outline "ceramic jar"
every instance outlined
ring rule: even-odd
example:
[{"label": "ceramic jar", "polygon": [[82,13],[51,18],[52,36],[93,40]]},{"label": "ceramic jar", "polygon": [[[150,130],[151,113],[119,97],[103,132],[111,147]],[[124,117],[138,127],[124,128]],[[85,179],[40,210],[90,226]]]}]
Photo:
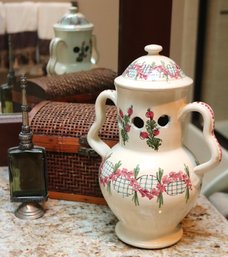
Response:
[{"label": "ceramic jar", "polygon": [[[97,61],[97,52],[95,48],[95,37],[92,33],[94,25],[86,20],[86,18],[82,14],[77,12],[77,7],[70,7],[69,12],[65,15],[53,26],[54,30],[55,36],[51,41],[49,48],[50,48],[50,58],[47,67],[47,73],[51,75],[60,75],[62,74],[91,69]],[[92,51],[94,52],[94,56],[92,56]]]},{"label": "ceramic jar", "polygon": [[[158,54],[163,48],[158,45],[149,45],[144,48],[149,54],[137,59],[129,65],[122,75],[115,79],[116,91],[112,90],[103,91],[98,97],[95,104],[96,118],[88,134],[88,144],[103,158],[99,170],[99,181],[101,190],[110,208],[119,220],[115,229],[117,236],[126,243],[140,248],[160,248],[169,246],[179,241],[183,233],[180,223],[192,208],[199,194],[203,175],[218,164],[221,159],[221,149],[213,133],[214,125],[214,117],[212,109],[205,103],[201,102],[188,103],[188,95],[193,82],[191,78],[187,77],[176,63],[167,57]],[[211,153],[211,158],[206,163],[198,164],[193,155],[182,143],[182,139],[184,131],[185,116],[192,111],[198,112],[203,116],[204,122],[203,134]],[[111,99],[116,106],[118,114],[119,142],[111,148],[99,138],[98,132],[105,120],[105,105],[107,98]]]}]

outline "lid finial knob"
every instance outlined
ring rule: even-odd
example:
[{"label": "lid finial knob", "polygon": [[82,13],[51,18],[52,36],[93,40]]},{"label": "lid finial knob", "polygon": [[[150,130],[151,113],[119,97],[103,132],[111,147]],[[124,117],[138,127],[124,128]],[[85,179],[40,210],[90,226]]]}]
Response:
[{"label": "lid finial knob", "polygon": [[76,6],[72,6],[69,8],[69,12],[72,14],[76,14],[78,11],[78,7]]},{"label": "lid finial knob", "polygon": [[149,45],[145,46],[144,50],[148,52],[148,55],[158,55],[162,50],[163,49],[162,46],[154,44]]}]

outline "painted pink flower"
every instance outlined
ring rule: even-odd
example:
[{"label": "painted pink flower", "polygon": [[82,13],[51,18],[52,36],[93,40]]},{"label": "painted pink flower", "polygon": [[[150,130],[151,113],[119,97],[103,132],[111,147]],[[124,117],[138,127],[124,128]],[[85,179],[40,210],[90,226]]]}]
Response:
[{"label": "painted pink flower", "polygon": [[139,77],[139,78],[147,80],[148,75],[144,74],[143,75],[143,71],[140,71],[139,75],[138,73]]},{"label": "painted pink flower", "polygon": [[167,186],[171,181],[170,177],[167,176],[169,175],[165,175],[162,179],[162,183]]},{"label": "painted pink flower", "polygon": [[154,114],[149,108],[146,113],[146,117],[152,120],[154,116]]},{"label": "painted pink flower", "polygon": [[133,171],[129,171],[128,174],[129,176],[133,176],[134,174],[134,172]]},{"label": "painted pink flower", "polygon": [[158,129],[154,129],[153,132],[154,137],[155,136],[159,135],[159,133],[160,133]]},{"label": "painted pink flower", "polygon": [[174,66],[175,64],[176,71],[174,75],[176,79],[177,78],[180,77],[181,69],[175,62]]},{"label": "painted pink flower", "polygon": [[109,177],[105,177],[103,180],[104,184],[107,184],[109,181]]},{"label": "painted pink flower", "polygon": [[128,124],[126,124],[125,127],[125,131],[128,132],[130,131],[131,126]]},{"label": "painted pink flower", "polygon": [[181,179],[185,182],[189,180],[189,177],[187,175],[183,174],[181,178]]},{"label": "painted pink flower", "polygon": [[158,182],[157,186],[156,186],[159,192],[164,192],[166,188],[165,187],[163,184],[159,183]]},{"label": "painted pink flower", "polygon": [[130,181],[130,186],[132,186],[132,187],[136,186],[137,182],[135,179],[136,178],[130,178],[129,183]]},{"label": "painted pink flower", "polygon": [[110,180],[115,181],[118,177],[118,175],[114,174],[113,173],[110,177]]},{"label": "painted pink flower", "polygon": [[154,195],[150,192],[146,192],[146,195],[149,200],[150,200],[154,198]]},{"label": "painted pink flower", "polygon": [[100,181],[101,185],[105,186],[104,180],[101,178],[100,177]]},{"label": "painted pink flower", "polygon": [[146,195],[144,191],[145,190],[139,190],[139,194],[140,193],[142,197],[145,197]]},{"label": "painted pink flower", "polygon": [[127,112],[129,117],[132,115],[133,111],[133,106],[130,107],[130,109],[129,107]]},{"label": "painted pink flower", "polygon": [[153,188],[151,192],[152,195],[154,196],[158,196],[160,194],[159,190],[158,190],[154,188]]},{"label": "painted pink flower", "polygon": [[100,170],[100,174],[102,174],[103,173],[104,161],[102,161],[100,167],[99,172]]},{"label": "painted pink flower", "polygon": [[140,137],[141,139],[145,139],[149,137],[149,134],[146,132],[140,132]]},{"label": "painted pink flower", "polygon": [[186,175],[182,172],[184,171],[179,171],[177,174],[180,176],[178,177],[182,177]]},{"label": "painted pink flower", "polygon": [[132,179],[133,175],[133,173],[131,172],[127,172],[129,173],[125,174],[125,178],[130,181]]},{"label": "painted pink flower", "polygon": [[119,113],[120,117],[123,118],[124,116],[123,112],[120,108]]},{"label": "painted pink flower", "polygon": [[127,176],[128,170],[125,168],[123,168],[121,172],[121,175],[125,177]]},{"label": "painted pink flower", "polygon": [[150,200],[154,198],[154,196],[150,191],[146,190],[145,189],[144,193],[146,197]]},{"label": "painted pink flower", "polygon": [[169,173],[169,177],[173,180],[171,181],[175,181],[178,180],[179,176],[178,177],[177,173],[172,171],[172,172]]},{"label": "painted pink flower", "polygon": [[115,173],[118,177],[121,175],[121,169],[117,169]]},{"label": "painted pink flower", "polygon": [[186,181],[185,180],[186,187],[192,190],[192,184],[190,180]]}]

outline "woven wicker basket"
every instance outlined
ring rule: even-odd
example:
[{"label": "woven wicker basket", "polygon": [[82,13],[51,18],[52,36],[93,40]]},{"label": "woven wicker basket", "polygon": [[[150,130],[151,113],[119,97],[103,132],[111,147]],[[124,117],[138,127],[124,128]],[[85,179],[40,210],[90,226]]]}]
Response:
[{"label": "woven wicker basket", "polygon": [[[34,107],[30,113],[30,123],[33,134],[33,140],[34,144],[45,147],[47,152],[47,158],[49,193],[49,197],[53,198],[74,200],[98,203],[105,203],[99,187],[98,176],[98,171],[101,159],[88,145],[85,139],[89,129],[95,118],[94,104],[70,103],[57,102],[47,101],[43,101]],[[117,143],[119,137],[117,125],[117,116],[115,106],[107,106],[107,118],[100,132],[100,136],[110,147]]]},{"label": "woven wicker basket", "polygon": [[[106,89],[114,89],[114,79],[117,75],[116,72],[106,68],[95,68],[90,70],[71,73],[60,75],[37,77],[38,78],[28,79],[27,96],[28,103],[30,106],[34,106],[38,103],[44,100],[48,100],[66,102],[89,103],[94,103],[98,94],[102,91]],[[21,90],[19,82],[13,89],[13,97],[14,107],[16,111],[21,111]]]}]

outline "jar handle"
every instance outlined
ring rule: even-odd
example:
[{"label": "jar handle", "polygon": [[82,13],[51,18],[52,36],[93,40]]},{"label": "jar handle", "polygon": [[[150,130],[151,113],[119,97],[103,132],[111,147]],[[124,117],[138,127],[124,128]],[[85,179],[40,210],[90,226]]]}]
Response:
[{"label": "jar handle", "polygon": [[51,41],[49,48],[50,56],[50,58],[47,65],[47,73],[51,75],[56,75],[55,68],[56,64],[58,60],[58,50],[57,52],[58,46],[61,42],[64,43],[64,41],[60,38],[53,38]]},{"label": "jar handle", "polygon": [[99,53],[97,49],[97,44],[96,35],[93,34],[92,37],[92,53],[90,61],[93,65],[97,64],[99,60]]},{"label": "jar handle", "polygon": [[214,134],[214,113],[211,107],[207,104],[203,102],[195,102],[185,105],[180,113],[180,117],[181,119],[185,117],[187,113],[196,111],[197,112],[198,112],[202,115],[204,123],[203,128],[203,135],[209,148],[211,155],[210,159],[206,162],[202,164],[197,165],[194,169],[195,174],[199,176],[202,176],[211,169],[215,167],[221,161],[222,157],[222,151],[220,146]]},{"label": "jar handle", "polygon": [[90,146],[103,158],[105,158],[105,157],[110,150],[111,148],[103,141],[102,141],[98,135],[100,129],[104,123],[105,122],[106,114],[105,115],[106,110],[105,106],[106,104],[106,100],[108,99],[112,100],[115,105],[117,104],[117,95],[115,90],[106,90],[99,94],[99,95],[96,100],[95,105],[95,121],[89,130],[87,137],[87,140]]}]

